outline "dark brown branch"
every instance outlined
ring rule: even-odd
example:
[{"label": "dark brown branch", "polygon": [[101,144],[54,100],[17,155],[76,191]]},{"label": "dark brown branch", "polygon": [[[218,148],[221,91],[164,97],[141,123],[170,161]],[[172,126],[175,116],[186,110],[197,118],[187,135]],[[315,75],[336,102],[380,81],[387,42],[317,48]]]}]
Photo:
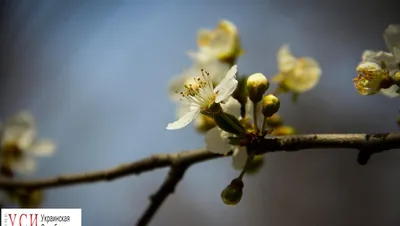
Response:
[{"label": "dark brown branch", "polygon": [[154,195],[150,196],[150,204],[142,216],[138,221],[137,226],[146,226],[150,221],[159,208],[168,196],[174,192],[177,185],[182,178],[183,178],[184,174],[188,167],[188,165],[184,164],[178,164],[172,166],[165,180],[159,189]]},{"label": "dark brown branch", "polygon": [[[78,174],[66,175],[45,179],[33,180],[20,180],[0,178],[0,189],[24,188],[41,189],[102,181],[108,181],[130,175],[134,174],[138,174],[160,168],[174,165],[177,162],[185,163],[188,167],[193,164],[211,159],[218,158],[224,156],[211,153],[203,149],[204,150],[187,151],[170,154],[161,154],[146,158],[132,163],[119,166],[115,168],[99,171]],[[368,153],[369,156],[373,154],[392,149],[400,148],[400,133],[389,133],[385,134],[325,134],[285,136],[263,139],[258,143],[253,144],[251,148],[259,154],[278,151],[296,151],[306,149],[322,149],[326,148],[347,149],[356,149],[363,153]]]}]

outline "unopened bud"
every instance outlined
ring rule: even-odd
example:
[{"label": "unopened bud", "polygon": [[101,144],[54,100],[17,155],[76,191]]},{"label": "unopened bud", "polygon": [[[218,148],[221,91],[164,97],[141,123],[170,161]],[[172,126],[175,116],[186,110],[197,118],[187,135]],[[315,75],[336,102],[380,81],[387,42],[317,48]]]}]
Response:
[{"label": "unopened bud", "polygon": [[399,71],[395,73],[394,76],[394,81],[396,85],[400,87],[400,71]]},{"label": "unopened bud", "polygon": [[277,136],[281,136],[290,135],[296,134],[296,130],[292,127],[288,126],[280,126],[276,128],[272,131],[271,135]]},{"label": "unopened bud", "polygon": [[252,102],[257,103],[261,101],[263,96],[265,92],[269,87],[269,83],[267,79],[263,74],[259,73],[256,73],[248,77],[246,85],[249,97]]},{"label": "unopened bud", "polygon": [[243,181],[241,179],[235,178],[237,179],[232,180],[230,184],[222,191],[221,196],[221,197],[223,201],[226,205],[235,205],[239,203],[242,197],[244,184],[243,185]]},{"label": "unopened bud", "polygon": [[283,124],[283,120],[281,116],[280,115],[276,113],[277,114],[272,115],[272,116],[267,118],[267,125],[274,128],[282,125]]},{"label": "unopened bud", "polygon": [[265,117],[270,117],[278,111],[280,107],[280,100],[275,96],[271,94],[270,94],[266,96],[265,96],[262,101],[262,112]]}]

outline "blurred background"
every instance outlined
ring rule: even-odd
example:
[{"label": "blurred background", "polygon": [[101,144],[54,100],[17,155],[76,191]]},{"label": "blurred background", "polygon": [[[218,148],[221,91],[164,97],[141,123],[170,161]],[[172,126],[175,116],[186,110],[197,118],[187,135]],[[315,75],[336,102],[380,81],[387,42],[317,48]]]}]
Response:
[{"label": "blurred background", "polygon": [[[301,96],[297,104],[292,104],[288,95],[281,99],[281,114],[288,123],[304,133],[325,133],[380,132],[399,131],[396,124],[399,108],[396,100],[380,95],[364,97],[356,92],[351,81],[356,75],[355,68],[364,49],[386,50],[381,34],[390,23],[400,23],[396,1],[329,1],[307,0],[190,1],[176,0],[163,1],[51,0],[1,1],[0,48],[0,115],[2,120],[21,110],[29,110],[36,116],[41,137],[53,138],[59,147],[53,157],[39,160],[39,168],[31,178],[47,177],[65,173],[75,173],[102,169],[137,160],[152,154],[173,152],[204,147],[203,137],[195,132],[192,125],[177,131],[165,131],[166,124],[175,119],[175,105],[169,101],[167,85],[172,77],[177,75],[192,63],[185,53],[189,50],[196,50],[196,33],[199,28],[214,28],[220,19],[230,19],[238,28],[246,54],[239,59],[239,71],[246,73],[261,72],[271,78],[277,71],[276,52],[282,44],[289,43],[295,56],[313,56],[320,62],[323,74],[317,87]],[[231,169],[231,158],[209,161],[191,167],[173,195],[169,197],[154,218],[150,225],[244,225],[303,226],[316,225],[333,226],[360,225],[367,226],[400,224],[400,152],[387,152],[373,156],[367,167],[356,165],[356,150],[312,150],[295,153],[273,153],[265,156],[265,166],[259,174],[245,177],[244,196],[240,204],[234,207],[224,205],[220,199],[220,192],[239,172]],[[164,169],[118,180],[47,190],[43,207],[83,208],[83,225],[133,225],[147,206],[149,195],[158,189],[168,170]]]}]

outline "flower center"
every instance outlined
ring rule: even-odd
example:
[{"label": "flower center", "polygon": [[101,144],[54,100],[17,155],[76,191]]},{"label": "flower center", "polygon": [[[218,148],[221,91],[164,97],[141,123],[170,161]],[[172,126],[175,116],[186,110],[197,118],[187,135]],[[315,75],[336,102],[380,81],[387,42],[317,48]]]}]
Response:
[{"label": "flower center", "polygon": [[201,76],[193,78],[191,82],[186,83],[184,86],[184,90],[180,92],[181,97],[181,101],[185,104],[194,105],[200,108],[207,108],[215,101],[216,95],[213,90],[214,86],[212,81],[208,72],[202,69],[201,70]]}]

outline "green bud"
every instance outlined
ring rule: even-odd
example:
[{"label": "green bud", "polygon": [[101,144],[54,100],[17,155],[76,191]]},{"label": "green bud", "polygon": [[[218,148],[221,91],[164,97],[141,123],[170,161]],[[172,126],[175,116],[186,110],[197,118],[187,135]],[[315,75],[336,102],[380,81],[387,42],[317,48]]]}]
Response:
[{"label": "green bud", "polygon": [[219,114],[215,114],[213,118],[216,125],[223,130],[229,133],[235,134],[237,135],[241,135],[245,133],[245,129],[241,124],[239,120],[234,116],[227,113],[221,112]]},{"label": "green bud", "polygon": [[292,135],[296,134],[296,130],[292,127],[288,126],[278,126],[280,127],[274,128],[274,129],[271,134],[271,135],[278,136]]},{"label": "green bud", "polygon": [[248,77],[246,85],[248,93],[249,98],[252,102],[257,103],[261,101],[264,94],[269,87],[269,83],[267,79],[263,74],[259,73],[256,73]]},{"label": "green bud", "polygon": [[394,81],[396,85],[400,87],[400,71],[399,71],[395,73],[394,77]]},{"label": "green bud", "polygon": [[272,94],[268,94],[270,95],[265,96],[262,101],[262,112],[265,117],[270,117],[278,111],[280,107],[280,100],[275,96]]},{"label": "green bud", "polygon": [[222,191],[221,196],[221,197],[223,201],[226,205],[235,205],[239,203],[242,197],[243,193],[243,189],[244,185],[242,180],[237,178],[233,180],[232,180],[230,184]]},{"label": "green bud", "polygon": [[267,125],[274,128],[282,125],[283,124],[283,120],[281,116],[278,114],[276,113],[270,117],[267,118]]}]

